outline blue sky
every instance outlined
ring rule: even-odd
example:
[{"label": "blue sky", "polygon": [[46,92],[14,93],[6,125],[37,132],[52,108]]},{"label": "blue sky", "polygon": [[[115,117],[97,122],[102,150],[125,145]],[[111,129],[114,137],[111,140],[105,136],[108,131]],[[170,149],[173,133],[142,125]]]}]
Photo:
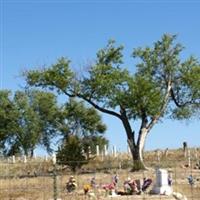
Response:
[{"label": "blue sky", "polygon": [[[186,48],[182,55],[183,59],[192,54],[200,58],[200,1],[171,1],[149,1],[145,0],[139,1],[129,0],[88,1],[40,0],[14,0],[0,0],[1,4],[0,13],[1,20],[0,31],[0,85],[1,89],[8,89],[15,90],[20,89],[24,82],[19,73],[24,70],[51,64],[58,58],[62,56],[66,56],[72,60],[72,66],[78,68],[94,60],[97,50],[105,46],[107,41],[111,38],[116,40],[118,44],[123,44],[125,47],[124,52],[125,66],[134,71],[135,62],[130,56],[134,47],[150,45],[161,37],[165,33],[178,34],[178,41],[182,43]],[[181,147],[183,141],[187,141],[190,146],[200,146],[200,124],[198,121],[184,122],[178,122],[167,120],[156,125],[149,135],[146,144],[146,149],[167,148],[174,148]],[[104,115],[103,118],[108,127],[106,136],[110,141],[111,146],[116,145],[121,150],[127,149],[125,133],[119,121],[110,117]]]}]

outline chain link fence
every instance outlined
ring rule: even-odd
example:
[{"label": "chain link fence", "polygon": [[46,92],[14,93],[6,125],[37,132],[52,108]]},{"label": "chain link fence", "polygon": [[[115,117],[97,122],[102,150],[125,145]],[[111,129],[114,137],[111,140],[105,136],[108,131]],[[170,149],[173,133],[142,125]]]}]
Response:
[{"label": "chain link fence", "polygon": [[[188,200],[200,200],[200,160],[198,156],[191,156],[190,158],[183,156],[176,155],[176,159],[171,159],[175,156],[170,156],[170,152],[166,155],[158,156],[157,152],[153,153],[145,153],[145,162],[149,169],[144,171],[134,172],[131,171],[133,163],[130,156],[126,154],[118,154],[118,156],[114,157],[112,155],[104,157],[98,157],[94,158],[75,173],[72,173],[66,163],[64,164],[54,164],[51,159],[43,158],[26,159],[22,158],[1,158],[0,165],[0,200],[34,200],[38,199],[45,200],[55,200],[64,199],[68,200],[95,199],[103,200],[106,199],[144,199],[153,200],[166,199],[171,200],[176,199],[171,196],[161,195],[150,195],[149,193],[156,180],[155,168],[161,168],[166,169],[172,178],[172,187],[174,192],[184,194]],[[103,189],[103,185],[111,183],[116,174],[119,178],[116,187],[117,191],[123,191],[123,182],[129,178],[137,180],[138,179],[151,178],[153,181],[151,185],[145,193],[126,196],[116,196],[110,195]],[[69,193],[66,189],[66,184],[72,175],[76,182],[77,187],[74,191]],[[91,178],[95,178],[97,187],[91,189],[87,195],[84,194],[84,187],[91,183]]]}]

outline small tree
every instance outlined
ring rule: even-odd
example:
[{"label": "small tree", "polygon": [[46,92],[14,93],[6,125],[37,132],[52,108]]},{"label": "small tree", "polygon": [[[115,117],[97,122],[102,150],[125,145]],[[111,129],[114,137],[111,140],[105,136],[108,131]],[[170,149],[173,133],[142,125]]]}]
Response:
[{"label": "small tree", "polygon": [[81,141],[79,137],[74,135],[72,135],[68,137],[68,138],[59,148],[57,152],[57,156],[58,164],[66,165],[70,167],[70,168],[74,173],[77,169],[82,168],[80,167],[88,162],[88,161],[83,151],[83,146]]},{"label": "small tree", "polygon": [[74,172],[89,161],[89,147],[91,147],[92,154],[94,152],[94,146],[98,144],[100,147],[103,144],[108,144],[108,141],[103,135],[106,129],[105,123],[102,123],[101,117],[97,111],[93,108],[86,106],[83,101],[78,101],[71,97],[68,102],[63,106],[62,111],[62,117],[61,126],[60,130],[63,137],[62,141],[57,153],[57,157],[60,164],[65,164],[69,166]]},{"label": "small tree", "polygon": [[106,132],[106,127],[104,123],[102,121],[101,117],[98,112],[94,108],[86,106],[83,101],[78,101],[73,98],[70,98],[68,102],[63,106],[62,111],[62,117],[63,119],[61,123],[61,128],[60,130],[63,137],[63,143],[67,140],[70,135],[74,135],[78,136],[83,146],[83,148],[86,154],[88,154],[89,147],[91,148],[91,152],[94,153],[96,150],[96,145],[100,145],[99,146],[101,150],[106,143],[108,146],[108,141],[104,136],[105,130]]}]

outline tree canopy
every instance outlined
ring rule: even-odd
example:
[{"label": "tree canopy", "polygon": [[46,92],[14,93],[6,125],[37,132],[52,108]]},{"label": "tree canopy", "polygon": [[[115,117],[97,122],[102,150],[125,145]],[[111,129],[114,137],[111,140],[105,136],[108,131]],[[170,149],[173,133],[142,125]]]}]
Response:
[{"label": "tree canopy", "polygon": [[[25,72],[26,81],[31,86],[55,89],[59,92],[63,93],[69,97],[76,97],[81,99],[88,103],[101,112],[117,117],[123,124],[134,161],[139,162],[143,168],[144,166],[142,154],[147,135],[155,124],[162,118],[169,115],[175,119],[188,119],[196,115],[199,117],[200,99],[200,65],[198,59],[192,56],[183,60],[181,54],[183,46],[176,42],[176,35],[164,34],[162,38],[154,43],[151,47],[137,48],[133,49],[132,57],[137,58],[138,62],[135,74],[123,66],[123,46],[116,46],[115,41],[109,41],[106,47],[98,51],[95,63],[90,68],[86,74],[82,77],[78,77],[75,72],[71,69],[69,60],[65,58],[61,58],[54,64],[41,70],[36,69]],[[139,130],[133,129],[135,121],[140,121],[140,126]]]},{"label": "tree canopy", "polygon": [[12,155],[18,153],[24,153],[25,155],[29,155],[33,154],[33,152],[37,145],[41,144],[46,148],[48,152],[51,152],[50,142],[53,137],[55,137],[57,129],[56,120],[58,117],[58,113],[59,109],[57,105],[56,98],[52,93],[33,90],[35,91],[17,91],[14,95],[12,99],[11,92],[5,91],[0,92],[1,103],[2,105],[0,109],[1,117],[1,133],[5,137],[1,137],[2,148],[5,154]]},{"label": "tree canopy", "polygon": [[56,97],[53,93],[40,91],[36,90],[16,91],[13,96],[10,91],[4,90],[0,90],[0,118],[1,116],[0,125],[0,148],[2,152],[7,155],[21,154],[30,155],[32,156],[35,148],[39,145],[43,146],[50,154],[52,151],[52,141],[56,138],[62,138],[62,144],[66,142],[71,135],[77,136],[82,144],[83,148],[87,150],[89,145],[88,141],[94,141],[92,148],[94,154],[95,147],[94,144],[101,144],[99,148],[103,148],[103,144],[108,144],[108,141],[104,137],[104,133],[107,127],[103,123],[100,116],[94,108],[87,107],[83,102],[77,101],[75,99],[71,99],[63,105],[59,105]]},{"label": "tree canopy", "polygon": [[83,101],[78,101],[73,98],[70,98],[68,102],[66,102],[62,108],[62,116],[63,120],[61,124],[64,129],[61,132],[63,139],[64,144],[70,135],[78,136],[78,137],[82,143],[83,148],[87,154],[90,146],[92,153],[96,153],[96,145],[99,145],[100,150],[104,149],[104,145],[108,145],[108,141],[104,136],[104,134],[106,130],[106,126],[102,121],[101,117],[97,111],[94,108],[86,106]]}]

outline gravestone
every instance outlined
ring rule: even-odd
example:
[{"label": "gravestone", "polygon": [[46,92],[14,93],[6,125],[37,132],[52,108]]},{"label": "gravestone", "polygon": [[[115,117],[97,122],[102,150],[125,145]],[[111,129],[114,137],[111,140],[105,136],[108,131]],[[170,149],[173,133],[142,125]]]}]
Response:
[{"label": "gravestone", "polygon": [[165,159],[166,157],[167,159],[169,150],[167,147],[164,152]]},{"label": "gravestone", "polygon": [[16,160],[15,161],[15,156],[13,154],[12,159],[12,163],[15,164]]},{"label": "gravestone", "polygon": [[104,156],[107,156],[108,155],[107,146],[108,145],[104,145]]},{"label": "gravestone", "polygon": [[117,157],[117,151],[116,146],[113,146],[113,156],[116,157]]},{"label": "gravestone", "polygon": [[156,169],[156,182],[152,190],[152,193],[156,194],[167,195],[171,195],[173,191],[172,192],[172,188],[173,187],[169,186],[168,181],[169,176],[167,170],[163,169]]},{"label": "gravestone", "polygon": [[196,148],[194,149],[195,159],[198,160],[198,149]]},{"label": "gravestone", "polygon": [[188,150],[188,167],[192,166],[191,165],[191,157],[190,150]]},{"label": "gravestone", "polygon": [[155,155],[157,159],[158,162],[160,162],[161,155],[161,151],[158,149],[156,150],[155,151]]},{"label": "gravestone", "polygon": [[56,159],[56,154],[54,152],[52,155],[52,161],[55,166],[57,160]]},{"label": "gravestone", "polygon": [[99,145],[96,145],[96,156],[99,156],[100,155],[99,150]]},{"label": "gravestone", "polygon": [[91,147],[89,145],[87,155],[87,159],[91,158],[92,152],[91,151]]}]

